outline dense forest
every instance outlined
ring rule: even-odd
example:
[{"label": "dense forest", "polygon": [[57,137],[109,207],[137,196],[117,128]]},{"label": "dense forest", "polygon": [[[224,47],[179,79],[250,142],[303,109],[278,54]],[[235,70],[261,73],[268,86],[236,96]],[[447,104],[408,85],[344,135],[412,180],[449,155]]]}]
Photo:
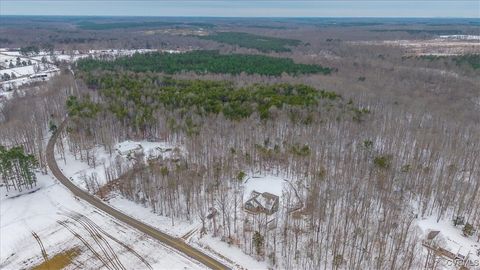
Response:
[{"label": "dense forest", "polygon": [[[339,108],[341,96],[333,92],[321,91],[305,85],[279,84],[268,85],[256,84],[240,88],[233,86],[230,82],[220,81],[190,80],[177,80],[152,74],[141,74],[104,72],[100,73],[82,73],[81,75],[89,88],[97,89],[104,102],[95,104],[88,95],[80,100],[73,96],[68,99],[67,106],[70,117],[94,118],[103,108],[114,114],[117,118],[128,126],[136,128],[145,132],[155,121],[153,114],[162,107],[171,110],[176,110],[188,115],[196,114],[201,116],[205,115],[222,113],[227,119],[236,120],[250,117],[254,112],[262,119],[269,118],[274,110],[290,109],[292,115],[296,120],[310,122],[314,120],[311,113],[318,110],[320,105],[332,109]],[[368,112],[354,107],[353,101],[340,108],[360,120],[362,113]],[[303,119],[299,115],[295,116],[296,107],[309,109]]]},{"label": "dense forest", "polygon": [[130,57],[117,58],[111,61],[106,61],[95,59],[83,59],[77,62],[78,69],[84,71],[89,71],[97,69],[106,70],[126,70],[136,72],[162,72],[170,74],[191,71],[198,73],[204,73],[239,74],[243,72],[249,74],[257,74],[275,76],[279,76],[283,73],[295,75],[302,74],[321,73],[326,75],[331,73],[333,70],[327,67],[323,67],[319,65],[301,64],[294,63],[291,59],[285,58],[279,58],[260,55],[233,54],[223,55],[216,51],[192,51],[184,53],[159,53],[137,54]]},{"label": "dense forest", "polygon": [[[112,187],[126,197],[150,207],[158,214],[177,219],[192,220],[200,218],[203,231],[240,248],[246,253],[280,268],[327,269],[409,269],[423,266],[422,246],[413,222],[420,217],[434,216],[439,220],[459,216],[477,228],[480,223],[479,200],[478,159],[472,158],[479,155],[478,126],[460,124],[419,112],[408,112],[400,108],[369,102],[360,106],[330,91],[320,91],[307,86],[290,84],[252,85],[240,88],[224,81],[178,80],[149,73],[109,72],[91,68],[78,73],[88,87],[68,99],[67,106],[71,119],[66,134],[66,144],[72,153],[94,166],[97,161],[92,153],[94,145],[101,145],[111,153],[115,143],[130,138],[160,139],[169,142],[181,142],[186,154],[172,158],[144,161],[136,157],[134,162],[120,159],[104,170]],[[252,217],[242,211],[243,178],[257,174],[280,176],[288,180],[289,188],[284,189],[282,206],[274,216],[274,223],[266,222],[272,216],[260,215]],[[219,215],[209,220],[212,207]],[[262,118],[263,107],[268,114]]]},{"label": "dense forest", "polygon": [[237,32],[219,32],[214,34],[200,37],[202,39],[211,40],[232,45],[237,45],[241,47],[257,49],[258,51],[265,52],[287,52],[291,51],[290,47],[301,45],[301,41],[292,39],[276,38],[275,37],[261,36],[247,33]]}]

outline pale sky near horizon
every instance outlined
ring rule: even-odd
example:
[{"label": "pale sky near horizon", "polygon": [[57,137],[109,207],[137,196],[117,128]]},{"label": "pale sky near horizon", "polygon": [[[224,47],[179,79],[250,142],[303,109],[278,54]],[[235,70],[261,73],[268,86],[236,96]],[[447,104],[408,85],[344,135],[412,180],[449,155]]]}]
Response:
[{"label": "pale sky near horizon", "polygon": [[0,15],[67,15],[80,16],[86,15],[93,16],[198,16],[221,17],[433,17],[480,18],[480,0],[422,0],[418,1],[376,0],[310,0],[305,1],[283,0],[279,1],[267,0],[212,0],[208,1],[198,0],[181,1],[145,0],[136,1],[126,0],[109,1],[101,0],[52,0],[48,1],[40,0],[0,0]]}]

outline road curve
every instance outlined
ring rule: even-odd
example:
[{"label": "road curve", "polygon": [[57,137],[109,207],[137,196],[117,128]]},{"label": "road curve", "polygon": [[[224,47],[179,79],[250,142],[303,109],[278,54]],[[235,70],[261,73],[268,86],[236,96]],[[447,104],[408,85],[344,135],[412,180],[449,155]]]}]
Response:
[{"label": "road curve", "polygon": [[65,176],[59,168],[54,155],[54,147],[57,139],[63,128],[64,128],[68,120],[64,120],[52,136],[48,142],[46,153],[47,163],[54,176],[76,196],[120,221],[126,224],[176,250],[212,269],[231,269],[220,262],[198,250],[190,246],[181,240],[173,237],[158,230],[127,215],[111,207],[96,197],[84,190],[78,187]]}]

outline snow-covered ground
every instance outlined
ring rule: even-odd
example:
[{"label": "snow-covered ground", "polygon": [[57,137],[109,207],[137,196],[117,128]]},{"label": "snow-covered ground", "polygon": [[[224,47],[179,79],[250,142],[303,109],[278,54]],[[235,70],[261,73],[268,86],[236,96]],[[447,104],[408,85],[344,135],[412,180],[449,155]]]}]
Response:
[{"label": "snow-covered ground", "polygon": [[245,180],[244,185],[244,194],[243,201],[245,202],[249,198],[251,193],[254,191],[261,193],[266,192],[270,193],[279,197],[281,200],[284,187],[287,183],[287,181],[280,177],[269,175],[265,176],[255,176],[249,177]]},{"label": "snow-covered ground", "polygon": [[[0,269],[10,269],[27,268],[42,262],[41,250],[31,232],[38,234],[50,257],[60,252],[76,247],[84,248],[81,254],[75,259],[74,264],[82,263],[90,268],[101,268],[101,261],[92,259],[92,252],[59,221],[67,221],[66,225],[85,238],[95,248],[100,252],[91,236],[80,222],[70,216],[81,215],[105,231],[115,239],[136,251],[140,257],[112,239],[110,244],[124,266],[128,269],[146,269],[145,260],[154,269],[197,269],[201,267],[190,260],[131,229],[117,222],[89,205],[77,199],[67,190],[48,175],[37,174],[39,178],[38,186],[33,190],[21,193],[7,193],[1,188],[0,214]],[[107,199],[107,203],[129,215],[174,236],[183,238],[190,244],[238,269],[268,269],[268,263],[257,261],[237,248],[209,235],[199,235],[200,221],[195,218],[191,221],[173,220],[173,225],[171,218],[155,214],[152,209],[124,198],[121,194],[112,191]],[[75,159],[73,155],[66,151],[65,161],[57,155],[58,164],[66,175],[82,188],[86,188],[82,175],[97,174],[99,183],[106,183],[104,168],[118,157],[128,158],[142,150],[145,154],[145,158],[166,157],[178,152],[182,153],[182,147],[161,142],[141,142],[127,141],[115,145],[111,156],[101,147],[96,148],[97,164],[96,168],[92,168],[85,163]],[[437,223],[434,216],[414,221],[420,232],[425,237],[432,230],[441,231],[436,239],[440,246],[456,254],[467,255],[471,263],[470,269],[480,269],[480,257],[476,253],[480,246],[476,239],[464,237],[460,226],[455,227],[450,220],[442,220]],[[253,191],[271,193],[280,197],[289,186],[289,182],[281,177],[266,175],[249,175],[244,182],[244,200]],[[439,260],[440,269],[456,269],[451,262]]]},{"label": "snow-covered ground", "polygon": [[[79,255],[72,260],[72,264],[65,269],[106,269],[101,260],[96,257],[94,251],[109,264],[118,255],[119,263],[127,269],[149,269],[149,264],[151,269],[204,269],[204,267],[134,230],[118,222],[86,203],[77,199],[64,187],[48,175],[37,174],[38,180],[37,188],[26,193],[6,193],[5,189],[0,187],[0,269],[9,269],[13,270],[32,267],[44,261],[40,246],[33,234],[37,234],[49,259],[61,252],[75,248],[80,248]],[[91,229],[103,236],[96,238]]]},{"label": "snow-covered ground", "polygon": [[[111,192],[106,200],[109,205],[133,217],[173,236],[177,237],[190,236],[183,238],[191,244],[196,247],[229,265],[232,265],[239,269],[268,269],[267,262],[260,262],[248,255],[243,253],[240,249],[229,245],[218,238],[214,238],[208,235],[200,236],[198,229],[201,227],[201,221],[195,218],[191,221],[177,220],[173,220],[169,217],[157,215],[152,209],[127,199],[117,192]],[[161,156],[164,158],[179,154],[184,154],[183,148],[179,145],[173,145],[162,142],[132,141],[125,141],[115,145],[115,149],[110,156],[102,147],[95,148],[94,153],[97,158],[97,164],[96,168],[90,167],[87,163],[75,158],[69,151],[65,151],[65,160],[58,155],[56,156],[59,167],[64,173],[68,177],[79,187],[86,189],[87,185],[85,178],[93,174],[97,174],[97,181],[102,184],[106,184],[105,167],[109,167],[116,158],[120,157],[128,159],[133,156],[135,152],[143,151],[146,159]],[[265,177],[257,176],[248,178],[245,185],[248,190],[254,190],[282,195],[282,183],[286,182],[282,178],[269,176]]]},{"label": "snow-covered ground", "polygon": [[[459,254],[466,257],[467,255],[470,262],[469,269],[480,269],[480,254],[476,253],[480,251],[480,242],[477,242],[474,236],[469,237],[465,237],[462,232],[462,226],[454,226],[452,220],[441,220],[438,222],[434,216],[418,220],[417,224],[425,236],[432,231],[439,231],[440,233],[435,237],[435,241],[438,241],[439,246],[455,254]],[[446,267],[447,270],[448,268],[450,262],[444,260],[440,260],[440,263]]]},{"label": "snow-covered ground", "polygon": [[109,197],[108,202],[110,205],[133,217],[175,237],[182,237],[188,235],[193,232],[187,240],[189,244],[207,253],[211,256],[223,261],[227,264],[235,266],[239,269],[268,269],[267,262],[260,262],[248,255],[244,253],[239,249],[209,235],[200,236],[199,231],[201,224],[199,220],[190,222],[175,219],[173,225],[171,218],[155,214],[152,209],[136,203],[123,197],[117,193],[112,193]]},{"label": "snow-covered ground", "polygon": [[476,40],[480,41],[480,35],[441,35],[440,38],[445,39],[463,40]]},{"label": "snow-covered ground", "polygon": [[17,77],[29,75],[35,73],[33,65],[27,65],[29,66],[25,66],[10,68],[11,69],[2,70],[2,72],[8,73],[12,73],[16,75]]},{"label": "snow-covered ground", "polygon": [[348,42],[349,44],[358,45],[385,45],[405,49],[406,55],[425,55],[448,56],[471,54],[476,54],[480,53],[480,44],[476,38],[478,36],[471,36],[468,38],[452,38],[454,37],[446,38],[436,38],[425,40],[386,40],[364,41],[356,41]]},{"label": "snow-covered ground", "polygon": [[[9,98],[9,94],[13,90],[17,89],[21,86],[36,82],[44,81],[48,80],[59,72],[58,68],[52,67],[45,69],[40,72],[36,73],[34,72],[25,74],[25,75],[18,76],[14,79],[11,79],[7,81],[0,82],[0,96],[4,96]],[[1,70],[0,72],[5,72],[8,74],[16,73],[11,68],[6,70]],[[27,66],[22,68],[28,68],[33,66]],[[21,67],[14,69],[19,69],[23,67]],[[21,70],[24,71],[26,70]]]},{"label": "snow-covered ground", "polygon": [[[4,96],[8,98],[9,96],[7,91],[13,90],[23,85],[39,81],[43,81],[49,79],[59,72],[59,68],[49,62],[42,62],[43,55],[35,58],[23,56],[17,51],[12,51],[5,49],[0,49],[0,95]],[[10,78],[4,78],[6,73]],[[17,65],[17,60],[19,60],[19,65]]]},{"label": "snow-covered ground", "polygon": [[[192,245],[215,257],[239,268],[252,269],[267,269],[269,265],[265,262],[259,262],[239,249],[209,235],[200,235],[199,230],[201,222],[193,217],[193,221],[173,220],[169,217],[156,215],[151,208],[138,204],[123,197],[118,192],[111,192],[106,200],[110,205],[150,225],[177,237],[183,237]],[[97,168],[92,168],[85,163],[77,160],[67,151],[65,161],[57,157],[60,166],[66,175],[72,179],[79,187],[86,188],[85,177],[96,172],[98,183],[106,183],[104,168],[109,166],[118,157],[128,158],[139,152],[145,152],[145,158],[160,157],[166,157],[176,153],[184,154],[181,146],[158,142],[141,142],[127,141],[115,145],[111,156],[100,147],[94,151],[97,158]],[[434,217],[423,219],[418,219],[415,223],[424,239],[431,230],[440,230],[439,239],[442,247],[456,254],[468,255],[473,263],[478,262],[480,258],[476,253],[480,246],[476,239],[463,237],[460,226],[454,227],[450,220],[444,220],[437,223]],[[253,190],[261,193],[266,192],[279,196],[281,205],[283,193],[291,186],[290,181],[278,176],[266,175],[256,175],[252,174],[247,176],[243,184],[243,203],[248,199]],[[453,269],[446,261],[442,261],[443,269]]]},{"label": "snow-covered ground", "polygon": [[87,190],[87,185],[86,176],[89,177],[95,175],[99,185],[102,186],[107,184],[107,179],[105,169],[112,166],[116,158],[121,158],[134,162],[133,160],[135,153],[143,152],[145,159],[160,157],[166,158],[169,157],[176,152],[180,152],[182,151],[180,146],[171,145],[163,142],[155,142],[141,141],[137,142],[131,141],[125,141],[115,145],[111,155],[101,147],[97,147],[91,150],[91,155],[95,156],[96,167],[89,166],[86,162],[82,162],[78,157],[76,159],[67,149],[66,152],[65,159],[58,159],[58,164],[66,176],[70,178],[77,186]]}]

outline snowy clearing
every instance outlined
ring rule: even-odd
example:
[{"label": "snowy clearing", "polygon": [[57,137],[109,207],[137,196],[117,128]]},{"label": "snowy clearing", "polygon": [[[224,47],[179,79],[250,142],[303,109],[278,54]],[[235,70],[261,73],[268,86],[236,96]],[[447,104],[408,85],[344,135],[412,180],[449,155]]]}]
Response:
[{"label": "snowy clearing", "polygon": [[476,54],[480,53],[480,44],[477,39],[467,38],[434,38],[436,39],[420,40],[387,40],[363,41],[347,42],[354,45],[381,45],[396,47],[405,49],[407,55],[432,55],[443,56],[472,54]]},{"label": "snowy clearing", "polygon": [[[475,241],[474,237],[465,237],[462,232],[462,226],[454,227],[452,220],[441,220],[437,222],[436,218],[432,216],[433,217],[424,218],[417,221],[417,226],[421,229],[425,236],[432,231],[438,231],[440,232],[435,239],[439,242],[439,246],[455,254],[467,257],[471,261],[470,266],[473,269],[480,269],[480,246],[480,242]],[[443,262],[444,266],[448,268],[447,262]]]},{"label": "snowy clearing", "polygon": [[478,35],[441,35],[440,38],[445,39],[463,40],[480,40],[480,36]]},{"label": "snowy clearing", "polygon": [[[107,269],[104,263],[94,255],[93,250],[108,264],[122,265],[127,269],[149,269],[149,264],[152,269],[204,269],[203,267],[162,245],[156,241],[152,240],[124,225],[117,222],[86,203],[77,199],[67,190],[48,175],[37,174],[38,179],[37,190],[21,194],[13,193],[8,194],[2,189],[0,204],[0,269],[10,269],[29,268],[44,262],[39,244],[32,234],[37,234],[49,258],[64,251],[74,248],[80,248],[80,253],[66,269],[82,268],[93,269]],[[103,236],[100,240],[90,233],[92,229]],[[103,253],[100,245],[104,248],[108,247],[107,252]]]},{"label": "snowy clearing", "polygon": [[249,199],[250,194],[254,191],[261,192],[259,193],[267,192],[275,195],[281,198],[283,191],[284,185],[288,184],[286,180],[280,177],[269,175],[265,176],[254,176],[247,178],[244,184],[244,196],[243,198],[244,202]]}]

